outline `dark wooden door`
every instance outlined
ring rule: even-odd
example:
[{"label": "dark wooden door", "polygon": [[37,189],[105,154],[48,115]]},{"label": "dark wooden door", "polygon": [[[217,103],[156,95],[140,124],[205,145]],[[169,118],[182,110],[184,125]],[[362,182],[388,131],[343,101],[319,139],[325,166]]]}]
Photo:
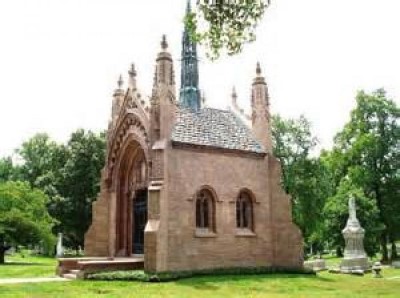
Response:
[{"label": "dark wooden door", "polygon": [[147,220],[147,188],[145,189],[141,189],[136,191],[136,193],[133,204],[134,204],[133,213],[133,219],[134,223],[133,232],[133,254],[144,254],[144,231]]}]

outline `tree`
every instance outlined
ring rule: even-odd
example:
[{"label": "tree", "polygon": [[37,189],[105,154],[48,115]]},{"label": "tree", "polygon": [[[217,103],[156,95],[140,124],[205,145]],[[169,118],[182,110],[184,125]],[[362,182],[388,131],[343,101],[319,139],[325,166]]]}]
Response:
[{"label": "tree", "polygon": [[61,222],[57,229],[66,235],[66,243],[76,248],[84,245],[84,235],[88,228],[91,222],[91,207],[100,189],[100,173],[105,161],[105,137],[104,133],[98,134],[80,129],[72,134],[66,148],[68,152],[68,159],[62,169],[63,181],[59,188],[60,197],[57,203],[57,209],[56,218]]},{"label": "tree", "polygon": [[58,222],[53,228],[53,233],[63,232],[65,237],[65,244],[76,247],[83,246],[84,235],[91,221],[91,205],[99,190],[100,172],[104,165],[105,153],[105,135],[79,129],[73,133],[66,145],[58,144],[50,139],[47,134],[38,134],[22,144],[21,148],[17,152],[21,160],[19,179],[28,181],[31,186],[41,189],[50,199],[46,202],[48,211]]},{"label": "tree", "polygon": [[23,162],[20,171],[21,180],[28,181],[32,187],[37,186],[43,189],[50,185],[56,184],[56,181],[48,181],[51,179],[60,179],[60,170],[66,162],[66,151],[64,147],[51,140],[47,134],[39,133],[34,136],[30,139],[22,144],[21,148],[17,151]]},{"label": "tree", "polygon": [[395,240],[399,237],[397,229],[400,224],[400,204],[398,198],[400,186],[400,110],[392,100],[387,99],[384,90],[380,89],[370,94],[360,91],[356,98],[356,107],[351,113],[351,118],[340,133],[335,137],[335,145],[333,149],[331,165],[335,170],[335,181],[339,186],[344,178],[349,179],[355,186],[361,189],[365,197],[374,202],[377,206],[379,217],[378,223],[382,224],[380,240],[382,255],[382,261],[386,262],[388,258],[387,244],[389,240],[394,244]]},{"label": "tree", "polygon": [[195,11],[186,16],[185,21],[187,27],[193,40],[205,45],[209,51],[208,56],[213,59],[218,58],[222,50],[226,48],[227,54],[232,55],[241,52],[244,44],[255,40],[255,30],[266,9],[270,4],[270,0],[257,0],[235,1],[213,0],[198,0]]},{"label": "tree", "polygon": [[285,188],[286,192],[290,193],[291,188],[295,182],[295,176],[293,172],[295,169],[293,166],[309,157],[309,155],[318,142],[317,138],[312,136],[311,129],[311,124],[303,115],[298,119],[284,119],[278,115],[274,115],[272,119],[272,135],[274,143],[274,154],[280,161],[282,165],[283,184]]},{"label": "tree", "polygon": [[4,264],[4,255],[6,250],[12,245],[41,245],[47,252],[51,252],[55,241],[55,239],[51,232],[54,221],[47,212],[46,204],[49,198],[43,192],[37,189],[31,188],[29,184],[25,182],[10,182],[0,183],[0,264]]},{"label": "tree", "polygon": [[11,180],[14,174],[14,171],[12,159],[9,157],[5,157],[7,158],[1,158],[0,161],[0,183],[3,182],[10,180]]},{"label": "tree", "polygon": [[274,115],[272,122],[272,134],[274,142],[274,155],[280,160],[282,167],[283,186],[286,192],[290,194],[292,198],[293,209],[293,216],[295,221],[302,231],[306,244],[310,246],[317,245],[321,249],[323,244],[322,233],[322,229],[323,221],[322,212],[326,198],[332,193],[332,189],[331,178],[325,166],[319,158],[311,158],[310,154],[317,143],[317,139],[311,134],[311,126],[308,120],[303,116],[298,119],[283,119],[278,115]]}]

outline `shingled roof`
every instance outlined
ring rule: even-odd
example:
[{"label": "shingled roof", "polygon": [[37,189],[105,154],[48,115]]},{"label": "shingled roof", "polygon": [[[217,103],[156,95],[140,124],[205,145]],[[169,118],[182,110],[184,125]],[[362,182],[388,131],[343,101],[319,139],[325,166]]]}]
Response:
[{"label": "shingled roof", "polygon": [[176,122],[172,134],[172,142],[175,144],[182,144],[198,146],[202,146],[261,154],[265,153],[264,148],[256,141],[248,127],[233,112],[211,108],[204,108],[196,111],[180,107],[177,112]]}]

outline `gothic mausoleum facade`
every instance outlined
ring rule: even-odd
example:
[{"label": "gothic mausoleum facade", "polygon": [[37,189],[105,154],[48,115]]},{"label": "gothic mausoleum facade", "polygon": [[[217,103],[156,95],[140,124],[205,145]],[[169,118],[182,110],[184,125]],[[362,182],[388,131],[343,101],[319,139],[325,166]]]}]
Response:
[{"label": "gothic mausoleum facade", "polygon": [[102,172],[101,189],[98,198],[93,204],[93,217],[92,224],[85,236],[85,252],[86,256],[127,257],[143,255],[145,270],[155,272],[209,269],[214,268],[269,266],[274,267],[301,268],[303,264],[303,249],[301,232],[292,220],[290,197],[282,190],[280,164],[272,154],[268,88],[258,63],[252,85],[251,105],[252,109],[251,125],[247,125],[235,111],[203,107],[198,83],[199,77],[196,44],[190,41],[186,29],[183,35],[180,90],[177,95],[172,57],[168,51],[167,41],[164,36],[156,62],[153,88],[149,105],[141,98],[136,85],[136,72],[133,66],[129,73],[128,87],[124,89],[121,79],[113,97],[112,114],[109,126],[106,163]]}]

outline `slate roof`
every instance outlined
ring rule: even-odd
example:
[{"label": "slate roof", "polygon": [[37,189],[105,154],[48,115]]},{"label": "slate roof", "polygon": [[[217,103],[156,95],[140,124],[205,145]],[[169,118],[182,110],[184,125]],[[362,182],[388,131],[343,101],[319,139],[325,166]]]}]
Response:
[{"label": "slate roof", "polygon": [[253,136],[249,128],[233,112],[211,108],[205,108],[195,111],[181,107],[178,109],[176,122],[172,134],[172,143],[178,143],[199,146],[204,146],[232,150],[236,150],[260,154],[265,153],[265,150]]}]

